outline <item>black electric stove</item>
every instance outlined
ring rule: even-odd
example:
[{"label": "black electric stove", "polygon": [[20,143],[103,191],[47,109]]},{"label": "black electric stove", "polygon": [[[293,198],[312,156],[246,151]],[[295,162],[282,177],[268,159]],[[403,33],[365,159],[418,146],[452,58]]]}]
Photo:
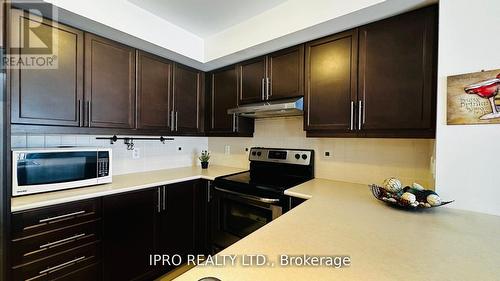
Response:
[{"label": "black electric stove", "polygon": [[250,170],[248,171],[227,176],[216,178],[213,184],[217,187],[241,193],[259,196],[272,196],[283,195],[285,190],[300,184],[314,178],[314,150],[293,149],[255,148],[251,148],[249,156],[250,164]]},{"label": "black electric stove", "polygon": [[216,178],[213,183],[212,222],[212,253],[216,253],[280,216],[291,208],[292,199],[284,194],[285,190],[314,178],[314,150],[258,148],[251,148],[249,156],[250,166],[249,171]]}]

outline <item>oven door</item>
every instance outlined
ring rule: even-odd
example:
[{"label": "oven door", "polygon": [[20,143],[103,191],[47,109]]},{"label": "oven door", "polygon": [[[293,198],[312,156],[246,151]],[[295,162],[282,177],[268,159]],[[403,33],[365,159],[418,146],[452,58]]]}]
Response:
[{"label": "oven door", "polygon": [[13,186],[12,195],[14,196],[65,189],[97,184],[98,172],[98,154],[97,150],[81,151],[67,150],[55,150],[53,151],[15,151],[13,154]]},{"label": "oven door", "polygon": [[213,252],[223,249],[275,219],[283,213],[283,209],[280,205],[281,198],[264,198],[240,193],[216,187],[214,187],[214,202],[213,207],[212,240],[214,248]]}]

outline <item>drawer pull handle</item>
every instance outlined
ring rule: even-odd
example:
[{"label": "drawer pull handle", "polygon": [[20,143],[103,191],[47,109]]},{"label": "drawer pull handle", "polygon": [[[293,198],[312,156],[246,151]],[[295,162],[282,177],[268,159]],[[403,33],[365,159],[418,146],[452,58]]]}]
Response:
[{"label": "drawer pull handle", "polygon": [[82,210],[82,211],[75,212],[58,216],[52,217],[51,217],[44,219],[39,220],[39,223],[43,223],[51,221],[60,219],[65,218],[82,214],[83,214],[87,211]]},{"label": "drawer pull handle", "polygon": [[80,233],[82,234],[78,234],[71,237],[66,238],[53,242],[47,243],[43,245],[40,246],[41,249],[44,248],[50,247],[58,244],[66,242],[72,240],[77,239],[86,235],[85,233]]},{"label": "drawer pull handle", "polygon": [[81,256],[83,257],[76,258],[72,260],[55,266],[51,267],[48,268],[39,272],[40,275],[54,271],[66,266],[71,265],[80,261],[86,258],[85,256]]}]

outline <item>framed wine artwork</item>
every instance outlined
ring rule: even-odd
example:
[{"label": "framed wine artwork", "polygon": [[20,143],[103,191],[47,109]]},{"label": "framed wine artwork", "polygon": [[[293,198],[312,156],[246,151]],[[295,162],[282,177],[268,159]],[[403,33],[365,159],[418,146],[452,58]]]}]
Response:
[{"label": "framed wine artwork", "polygon": [[500,124],[500,69],[494,70],[484,71],[473,73],[449,76],[447,80],[447,125],[454,125],[483,124]]}]

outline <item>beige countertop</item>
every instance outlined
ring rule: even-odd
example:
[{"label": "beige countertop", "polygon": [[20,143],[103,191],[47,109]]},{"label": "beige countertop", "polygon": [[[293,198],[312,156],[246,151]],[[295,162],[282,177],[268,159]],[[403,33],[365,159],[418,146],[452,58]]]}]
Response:
[{"label": "beige countertop", "polygon": [[[246,267],[239,263],[235,266],[209,267],[197,266],[174,280],[191,281],[210,276],[216,277],[224,281],[269,280],[428,280],[500,280],[500,217],[464,211],[455,210],[445,207],[414,212],[394,209],[373,198],[367,186],[319,179],[315,179],[286,191],[287,194],[310,199],[292,210],[219,253],[216,257],[233,254],[237,255],[260,254],[266,255],[270,263],[274,262],[274,266]],[[280,254],[299,255],[350,255],[352,266],[339,269],[328,267],[280,267],[278,258]]]},{"label": "beige countertop", "polygon": [[245,169],[211,165],[208,169],[202,169],[198,166],[169,169],[138,173],[113,176],[113,182],[109,184],[105,184],[88,187],[45,193],[15,197],[11,201],[11,210],[12,212],[62,203],[80,200],[113,194],[136,190],[190,180],[201,179],[213,180],[216,177],[241,172],[247,170]]}]

